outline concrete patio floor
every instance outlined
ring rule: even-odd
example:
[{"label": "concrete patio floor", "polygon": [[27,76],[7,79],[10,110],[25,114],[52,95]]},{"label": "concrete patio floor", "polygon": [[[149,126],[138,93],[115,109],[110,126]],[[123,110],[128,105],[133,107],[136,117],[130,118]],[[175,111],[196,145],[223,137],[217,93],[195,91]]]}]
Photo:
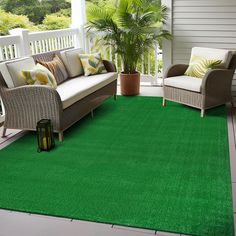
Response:
[{"label": "concrete patio floor", "polygon": [[[184,234],[176,234],[151,230],[139,229],[124,227],[108,224],[95,223],[65,218],[60,218],[19,212],[4,210],[0,210],[0,236],[73,236],[144,236],[156,235],[161,236],[184,236]],[[231,168],[231,174],[233,198],[234,220],[234,224],[236,229],[236,108],[229,108],[228,117],[228,130],[229,144]],[[25,134],[24,132],[13,130],[8,130],[6,139],[0,138],[0,150]],[[162,88],[158,87],[142,87],[140,96],[162,96]]]}]

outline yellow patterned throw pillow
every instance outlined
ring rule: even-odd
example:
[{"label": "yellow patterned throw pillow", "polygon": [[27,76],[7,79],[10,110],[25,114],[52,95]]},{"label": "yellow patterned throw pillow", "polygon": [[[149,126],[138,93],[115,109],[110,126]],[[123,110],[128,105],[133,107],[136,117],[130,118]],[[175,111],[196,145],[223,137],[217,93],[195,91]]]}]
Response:
[{"label": "yellow patterned throw pillow", "polygon": [[185,73],[185,75],[193,77],[202,78],[204,77],[208,69],[212,69],[220,65],[222,61],[221,60],[213,59],[207,59],[203,57],[192,55],[190,61],[189,66]]},{"label": "yellow patterned throw pillow", "polygon": [[24,70],[22,71],[22,75],[28,85],[44,85],[49,86],[55,89],[56,89],[57,85],[56,81],[52,73],[45,67],[39,64],[38,64],[31,70]]},{"label": "yellow patterned throw pillow", "polygon": [[79,57],[81,61],[84,71],[84,75],[86,76],[98,74],[105,73],[107,72],[104,65],[102,60],[101,55],[100,53],[97,53],[93,54],[79,54]]}]

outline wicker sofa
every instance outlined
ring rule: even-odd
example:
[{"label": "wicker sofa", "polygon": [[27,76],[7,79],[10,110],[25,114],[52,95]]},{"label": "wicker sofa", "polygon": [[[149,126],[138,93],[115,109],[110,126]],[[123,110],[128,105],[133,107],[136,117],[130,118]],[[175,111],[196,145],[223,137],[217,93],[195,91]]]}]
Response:
[{"label": "wicker sofa", "polygon": [[200,48],[196,47],[192,49],[192,55],[199,55],[207,57],[208,56],[213,57],[218,56],[224,63],[221,68],[208,70],[203,79],[195,78],[184,75],[189,65],[185,64],[176,64],[169,67],[163,79],[164,96],[163,97],[163,106],[166,106],[166,100],[173,101],[197,108],[201,110],[201,117],[204,117],[205,111],[206,110],[232,101],[232,97],[231,92],[232,81],[234,74],[236,66],[236,56],[235,51],[231,51],[219,49],[205,48]]},{"label": "wicker sofa", "polygon": [[[116,99],[117,83],[117,74],[115,65],[112,62],[104,60],[104,65],[108,73],[86,77],[80,75],[74,78],[70,78],[58,86],[56,90],[46,86],[35,85],[31,86],[27,85],[12,87],[10,88],[3,75],[6,74],[6,65],[1,65],[0,82],[0,95],[4,104],[6,113],[2,137],[5,136],[6,130],[7,129],[35,130],[37,122],[42,119],[51,119],[53,126],[54,132],[58,133],[60,142],[64,139],[63,132],[64,131],[76,122],[89,113],[93,114],[93,110],[100,105],[103,101],[112,96]],[[61,50],[50,52],[32,56],[34,60],[38,60],[51,61],[55,54],[61,57]]]}]

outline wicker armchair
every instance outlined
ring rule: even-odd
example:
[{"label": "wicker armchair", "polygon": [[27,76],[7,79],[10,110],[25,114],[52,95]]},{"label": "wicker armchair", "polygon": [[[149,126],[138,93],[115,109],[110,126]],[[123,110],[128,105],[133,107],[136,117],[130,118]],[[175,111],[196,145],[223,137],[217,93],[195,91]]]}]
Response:
[{"label": "wicker armchair", "polygon": [[[212,108],[217,106],[222,105],[228,102],[232,102],[232,98],[231,91],[232,81],[234,74],[236,66],[236,54],[229,53],[228,66],[224,69],[212,69],[208,70],[203,79],[199,79],[193,80],[194,84],[188,81],[186,86],[181,85],[181,81],[177,79],[182,78],[187,80],[188,80],[187,76],[184,78],[184,74],[188,67],[188,65],[182,64],[178,64],[170,66],[165,75],[163,79],[163,87],[164,91],[163,100],[163,106],[166,106],[166,101],[168,100],[173,101],[187,105],[196,108],[201,109],[201,117],[204,117],[206,109]],[[199,92],[194,83],[198,83]]]}]

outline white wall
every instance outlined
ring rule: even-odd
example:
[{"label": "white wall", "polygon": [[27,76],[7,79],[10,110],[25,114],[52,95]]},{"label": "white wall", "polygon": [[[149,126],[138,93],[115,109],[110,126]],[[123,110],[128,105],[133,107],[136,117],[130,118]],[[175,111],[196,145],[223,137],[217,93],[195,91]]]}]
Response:
[{"label": "white wall", "polygon": [[[171,28],[173,36],[172,45],[172,52],[167,54],[173,58],[166,60],[166,64],[173,63],[187,63],[190,57],[191,47],[198,46],[229,49],[236,50],[236,0],[163,0],[164,5],[168,1],[168,6],[172,7],[171,14],[170,13],[172,26]],[[235,77],[232,90],[236,97],[236,75]]]}]

